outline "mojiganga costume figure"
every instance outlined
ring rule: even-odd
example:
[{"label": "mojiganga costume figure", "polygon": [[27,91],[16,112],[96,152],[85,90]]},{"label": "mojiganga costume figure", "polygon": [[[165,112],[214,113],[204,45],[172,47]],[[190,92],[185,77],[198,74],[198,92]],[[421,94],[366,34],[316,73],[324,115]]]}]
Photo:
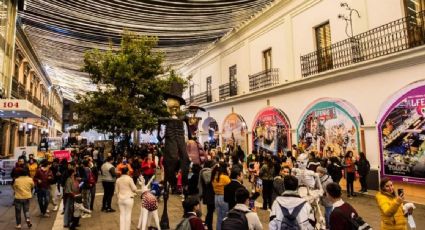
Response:
[{"label": "mojiganga costume figure", "polygon": [[[183,85],[177,82],[173,82],[168,93],[164,93],[164,98],[166,101],[167,110],[171,116],[158,119],[158,130],[161,130],[161,125],[165,125],[165,133],[163,138],[159,135],[159,131],[157,137],[160,142],[165,138],[163,159],[164,171],[164,208],[161,220],[161,229],[169,229],[169,225],[167,209],[167,205],[169,189],[169,183],[172,187],[176,187],[177,183],[176,174],[180,169],[182,176],[182,184],[184,189],[186,188],[190,163],[186,148],[185,138],[184,125],[188,125],[186,117],[179,117],[180,110],[180,106],[186,104],[184,99],[181,97],[183,90]],[[189,133],[189,139],[190,137],[190,131]]]}]

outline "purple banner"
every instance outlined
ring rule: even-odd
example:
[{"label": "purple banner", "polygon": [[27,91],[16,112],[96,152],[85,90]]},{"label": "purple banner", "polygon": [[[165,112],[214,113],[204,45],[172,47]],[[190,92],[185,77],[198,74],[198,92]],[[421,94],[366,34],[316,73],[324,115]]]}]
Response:
[{"label": "purple banner", "polygon": [[381,117],[378,124],[378,128],[380,149],[381,171],[381,176],[390,177],[393,181],[398,181],[417,184],[425,184],[425,86],[421,85],[414,88],[410,87],[404,90],[404,94],[399,92],[394,102],[388,108],[384,108],[385,112]]}]

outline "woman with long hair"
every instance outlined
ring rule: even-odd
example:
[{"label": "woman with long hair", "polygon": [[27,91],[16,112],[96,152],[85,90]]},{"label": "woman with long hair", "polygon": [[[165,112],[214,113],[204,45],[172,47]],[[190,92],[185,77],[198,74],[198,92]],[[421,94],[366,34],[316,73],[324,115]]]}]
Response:
[{"label": "woman with long hair", "polygon": [[213,189],[215,194],[215,206],[217,213],[217,221],[216,228],[217,230],[221,230],[221,224],[223,219],[228,211],[228,205],[229,204],[224,201],[224,187],[231,182],[230,177],[229,179],[227,165],[225,162],[221,162],[217,165],[216,165],[212,172],[211,178],[212,182]]},{"label": "woman with long hair", "polygon": [[347,197],[356,196],[354,192],[354,188],[355,172],[356,172],[354,159],[353,158],[353,153],[352,151],[348,151],[345,156],[344,159],[345,175],[346,179]]},{"label": "woman with long hair", "polygon": [[367,177],[370,171],[370,164],[366,157],[366,156],[364,152],[360,152],[359,155],[359,159],[357,163],[358,171],[360,178],[361,189],[360,192],[362,193],[366,193],[368,188],[367,187]]},{"label": "woman with long hair", "polygon": [[[388,178],[383,178],[380,182],[380,192],[376,193],[376,198],[381,214],[381,230],[407,230],[407,223],[406,218],[403,212],[404,193],[399,193],[401,194],[396,195],[392,181]],[[409,209],[409,213],[413,212]]]}]

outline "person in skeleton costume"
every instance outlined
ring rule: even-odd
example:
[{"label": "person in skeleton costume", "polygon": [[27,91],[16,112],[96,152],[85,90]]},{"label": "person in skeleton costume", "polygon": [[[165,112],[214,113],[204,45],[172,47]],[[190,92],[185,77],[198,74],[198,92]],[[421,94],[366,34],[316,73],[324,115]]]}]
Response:
[{"label": "person in skeleton costume", "polygon": [[[164,137],[159,136],[159,131],[157,137],[160,142],[165,139],[163,162],[164,168],[164,208],[161,220],[161,229],[169,229],[169,225],[167,209],[167,205],[169,189],[169,184],[174,188],[177,184],[176,173],[181,169],[182,177],[182,184],[184,189],[186,188],[190,162],[186,149],[184,125],[188,125],[186,117],[179,117],[180,111],[180,106],[186,104],[184,99],[181,97],[183,90],[183,85],[176,82],[172,82],[169,93],[164,93],[164,98],[166,101],[167,110],[171,116],[164,118],[158,118],[158,130],[161,130],[161,125],[166,125]],[[188,132],[190,138],[190,132]]]},{"label": "person in skeleton costume", "polygon": [[299,182],[299,190],[298,188],[299,195],[312,205],[315,212],[316,219],[319,220],[316,224],[316,229],[326,229],[326,225],[324,217],[320,209],[319,202],[321,197],[324,193],[321,183],[319,175],[313,171],[307,169],[308,162],[309,158],[307,153],[303,153],[298,156],[297,161],[297,168],[293,168],[292,171],[293,175],[296,176]]}]

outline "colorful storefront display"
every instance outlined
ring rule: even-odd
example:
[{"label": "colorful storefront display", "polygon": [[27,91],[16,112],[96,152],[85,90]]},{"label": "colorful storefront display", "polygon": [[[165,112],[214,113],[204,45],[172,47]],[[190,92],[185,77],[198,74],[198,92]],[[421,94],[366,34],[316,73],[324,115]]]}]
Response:
[{"label": "colorful storefront display", "polygon": [[425,91],[425,82],[413,84],[406,88],[400,91],[390,99],[388,104],[382,110],[382,112],[378,119],[378,130],[381,158],[381,175],[389,177],[393,180],[421,184],[425,184]]},{"label": "colorful storefront display", "polygon": [[207,142],[209,147],[212,148],[214,148],[220,144],[219,141],[219,133],[218,135],[219,129],[218,124],[216,120],[214,118],[210,117],[207,117],[203,123],[202,127],[204,132],[208,134],[207,139],[203,139],[204,144],[206,142]]},{"label": "colorful storefront display", "polygon": [[224,121],[223,126],[222,137],[223,143],[222,141],[222,146],[226,148],[229,147],[235,147],[239,145],[240,145],[243,151],[247,154],[247,126],[243,118],[239,115],[235,113],[232,113],[227,116]]},{"label": "colorful storefront display", "polygon": [[257,115],[254,121],[253,130],[253,149],[258,152],[263,151],[276,155],[278,151],[286,151],[290,150],[291,143],[290,136],[290,125],[289,120],[285,114],[281,110],[272,107],[268,107],[260,111]]},{"label": "colorful storefront display", "polygon": [[304,112],[299,124],[297,131],[298,145],[302,150],[313,151],[320,157],[340,156],[344,155],[347,151],[353,151],[355,157],[357,157],[360,149],[359,132],[359,128],[361,120],[360,114],[355,110],[351,104],[343,100],[337,99],[322,99],[315,102]]}]

